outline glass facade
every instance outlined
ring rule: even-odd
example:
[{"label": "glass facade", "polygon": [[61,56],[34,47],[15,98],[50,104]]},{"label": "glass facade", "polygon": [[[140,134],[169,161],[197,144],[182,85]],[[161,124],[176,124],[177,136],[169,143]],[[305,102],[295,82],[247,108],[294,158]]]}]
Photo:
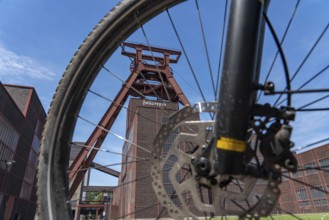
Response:
[{"label": "glass facade", "polygon": [[0,113],[0,160],[2,161],[0,164],[0,168],[3,169],[10,169],[10,167],[7,167],[6,163],[3,161],[13,160],[17,145],[19,138],[19,134],[9,123]]},{"label": "glass facade", "polygon": [[[11,85],[4,85],[0,84],[0,159],[2,162],[0,164],[0,220],[7,219],[34,219],[36,208],[36,191],[35,182],[36,178],[38,156],[40,147],[40,140],[42,131],[46,116],[46,114],[34,89],[30,87]],[[16,162],[9,166],[4,162],[12,159]]]}]

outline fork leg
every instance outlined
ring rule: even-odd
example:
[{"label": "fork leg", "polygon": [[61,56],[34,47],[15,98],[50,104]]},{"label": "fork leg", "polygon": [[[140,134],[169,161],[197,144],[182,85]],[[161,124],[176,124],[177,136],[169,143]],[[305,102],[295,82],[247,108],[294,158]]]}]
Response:
[{"label": "fork leg", "polygon": [[222,74],[221,85],[220,84],[218,111],[216,117],[216,142],[215,140],[217,164],[215,169],[218,174],[240,174],[243,170],[243,156],[246,149],[246,138],[248,126],[250,120],[255,94],[255,82],[258,78],[259,62],[261,54],[259,49],[262,43],[261,29],[262,25],[262,14],[265,7],[263,0],[232,0],[230,8],[230,13]]}]

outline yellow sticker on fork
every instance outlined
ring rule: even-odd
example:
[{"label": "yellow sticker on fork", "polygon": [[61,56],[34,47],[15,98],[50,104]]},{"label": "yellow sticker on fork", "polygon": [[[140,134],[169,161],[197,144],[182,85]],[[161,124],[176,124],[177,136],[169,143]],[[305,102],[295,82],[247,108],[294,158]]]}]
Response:
[{"label": "yellow sticker on fork", "polygon": [[221,137],[221,138],[217,140],[217,148],[219,149],[231,151],[240,152],[244,152],[246,149],[246,145],[245,141],[243,141],[231,138],[223,137]]}]

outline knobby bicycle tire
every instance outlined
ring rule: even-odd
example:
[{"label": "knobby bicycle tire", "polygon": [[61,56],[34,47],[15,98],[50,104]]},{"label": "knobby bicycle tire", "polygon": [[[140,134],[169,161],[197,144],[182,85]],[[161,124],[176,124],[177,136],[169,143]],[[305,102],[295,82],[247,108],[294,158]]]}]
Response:
[{"label": "knobby bicycle tire", "polygon": [[143,24],[165,10],[183,2],[183,0],[123,0],[105,16],[88,36],[79,48],[70,62],[58,86],[49,110],[41,144],[42,145],[39,159],[37,183],[38,209],[39,215],[41,219],[71,219],[70,205],[67,201],[69,186],[67,178],[67,173],[69,157],[69,146],[77,119],[77,115],[92,84],[104,64],[120,45],[126,39]]},{"label": "knobby bicycle tire", "polygon": [[126,37],[140,26],[135,19],[135,15],[139,18],[139,22],[145,22],[165,9],[181,2],[175,0],[163,1],[159,0],[155,1],[139,0],[123,0],[105,16],[88,36],[79,48],[70,62],[58,86],[49,110],[47,120],[43,134],[42,142],[42,146],[39,159],[37,180],[38,190],[37,189],[39,215],[43,219],[70,219],[70,214],[68,213],[66,199],[66,173],[61,171],[66,170],[68,165],[68,158],[62,155],[69,155],[68,148],[69,139],[72,134],[75,121],[75,115],[79,108],[87,91],[96,74],[106,60]]}]

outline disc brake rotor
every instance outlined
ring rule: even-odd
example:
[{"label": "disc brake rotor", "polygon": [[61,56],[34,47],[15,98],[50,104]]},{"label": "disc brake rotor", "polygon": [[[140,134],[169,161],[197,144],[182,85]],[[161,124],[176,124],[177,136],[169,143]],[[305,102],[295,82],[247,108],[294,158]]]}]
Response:
[{"label": "disc brake rotor", "polygon": [[[279,180],[261,180],[251,176],[239,175],[232,176],[222,175],[207,177],[203,177],[198,175],[193,165],[193,161],[204,152],[211,137],[214,129],[214,121],[210,120],[208,121],[200,120],[201,113],[214,114],[216,107],[215,103],[199,103],[191,107],[185,107],[171,116],[168,123],[162,126],[154,142],[154,148],[152,154],[152,160],[151,175],[153,179],[152,185],[159,200],[161,205],[166,208],[169,215],[175,219],[182,219],[187,216],[195,219],[199,216],[210,215],[210,216],[233,215],[237,215],[241,217],[256,217],[268,215],[274,206],[278,198],[280,192],[278,188]],[[249,148],[253,147],[251,141],[248,144]]]}]

